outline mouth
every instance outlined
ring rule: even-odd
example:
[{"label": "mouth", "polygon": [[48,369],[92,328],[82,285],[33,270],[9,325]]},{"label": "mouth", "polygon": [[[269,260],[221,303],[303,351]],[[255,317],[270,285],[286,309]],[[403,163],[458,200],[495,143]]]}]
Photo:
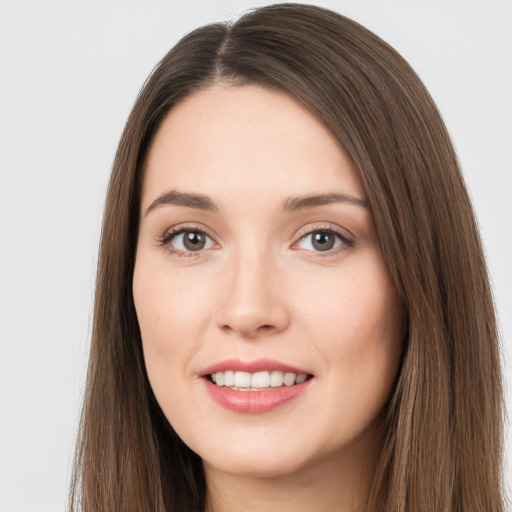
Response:
[{"label": "mouth", "polygon": [[276,361],[261,359],[250,362],[233,359],[217,364],[205,369],[201,374],[208,393],[212,399],[224,408],[239,413],[262,413],[270,411],[306,393],[314,379],[314,375],[304,370]]},{"label": "mouth", "polygon": [[261,371],[253,373],[243,371],[227,370],[207,374],[206,377],[211,383],[219,387],[223,387],[237,391],[262,391],[271,388],[275,388],[288,387],[298,385],[313,377],[311,374],[302,373],[286,372],[276,370]]}]

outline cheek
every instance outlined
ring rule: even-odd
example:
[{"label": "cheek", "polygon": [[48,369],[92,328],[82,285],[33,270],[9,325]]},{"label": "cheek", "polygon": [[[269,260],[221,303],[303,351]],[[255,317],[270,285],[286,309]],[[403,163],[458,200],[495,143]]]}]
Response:
[{"label": "cheek", "polygon": [[301,315],[312,328],[325,334],[316,339],[324,339],[326,349],[338,350],[341,344],[351,346],[355,349],[368,344],[394,344],[402,329],[402,317],[400,303],[394,287],[381,263],[371,259],[367,262],[363,261],[360,265],[342,269],[338,274],[326,274],[325,278],[317,278],[315,287],[305,284],[299,294],[297,302]]},{"label": "cheek", "polygon": [[133,285],[133,295],[143,341],[149,341],[164,351],[172,347],[171,340],[181,339],[186,345],[187,339],[195,338],[200,330],[208,310],[207,305],[211,298],[211,292],[201,279],[188,279],[184,276],[176,275],[163,265],[154,265],[141,262],[135,266]]},{"label": "cheek", "polygon": [[140,256],[135,267],[133,285],[133,294],[141,335],[145,362],[149,379],[158,400],[164,408],[169,406],[161,402],[171,402],[168,391],[189,375],[189,362],[200,345],[203,338],[202,333],[208,317],[208,304],[211,294],[207,286],[201,285],[204,280],[187,279],[182,273],[181,277],[174,275],[164,263],[155,263]]},{"label": "cheek", "polygon": [[402,309],[396,292],[380,259],[372,258],[341,273],[334,279],[327,280],[311,292],[303,309],[304,328],[309,330],[308,337],[313,348],[325,363],[325,370],[330,383],[330,389],[336,389],[336,395],[333,399],[353,404],[354,409],[370,416],[378,411],[387,399],[397,372],[402,339]]}]

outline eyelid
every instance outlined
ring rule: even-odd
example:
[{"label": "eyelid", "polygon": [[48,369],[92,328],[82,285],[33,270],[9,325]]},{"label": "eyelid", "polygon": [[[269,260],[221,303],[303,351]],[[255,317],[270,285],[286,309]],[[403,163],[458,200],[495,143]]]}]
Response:
[{"label": "eyelid", "polygon": [[[328,223],[324,223],[316,225],[309,224],[301,228],[295,236],[295,240],[291,246],[292,249],[299,250],[313,254],[316,257],[321,257],[332,256],[353,247],[355,244],[354,236],[349,231],[338,226]],[[210,250],[219,248],[220,246],[215,237],[210,234],[208,229],[196,224],[185,224],[177,225],[167,229],[162,236],[158,237],[158,244],[166,249],[172,254],[189,257],[200,256],[205,252]],[[296,247],[298,243],[307,236],[320,232],[327,232],[332,234],[341,240],[341,245],[332,249],[324,251],[315,251]],[[187,231],[200,233],[209,238],[212,242],[214,247],[192,251],[181,250],[171,246],[171,241],[179,235]]]},{"label": "eyelid", "polygon": [[[181,256],[190,257],[199,256],[206,251],[217,248],[219,245],[214,236],[209,233],[208,230],[196,224],[188,224],[180,224],[167,229],[162,236],[158,237],[157,241],[160,246],[165,248],[169,253]],[[200,233],[210,239],[215,247],[210,247],[206,249],[202,249],[195,251],[191,251],[181,250],[171,246],[171,242],[179,235],[187,231]]]},{"label": "eyelid", "polygon": [[[291,248],[297,250],[302,250],[314,254],[314,257],[322,257],[334,255],[351,248],[356,244],[352,233],[348,234],[348,230],[345,230],[335,225],[322,223],[324,224],[316,225],[309,224],[300,229],[296,236],[296,241],[292,244]],[[325,251],[313,251],[296,247],[299,242],[309,235],[319,232],[327,232],[332,234],[341,240],[341,246]]]}]

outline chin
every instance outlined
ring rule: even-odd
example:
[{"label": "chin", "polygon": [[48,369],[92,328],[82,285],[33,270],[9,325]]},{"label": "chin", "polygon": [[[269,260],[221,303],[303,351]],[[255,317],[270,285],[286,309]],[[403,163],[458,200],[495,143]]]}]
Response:
[{"label": "chin", "polygon": [[208,460],[202,459],[207,471],[209,469],[241,477],[250,478],[278,478],[287,476],[297,472],[307,466],[307,461],[300,457],[291,457],[280,454],[275,454],[267,456],[249,453],[245,453],[240,457],[223,457],[221,461],[216,459]]}]

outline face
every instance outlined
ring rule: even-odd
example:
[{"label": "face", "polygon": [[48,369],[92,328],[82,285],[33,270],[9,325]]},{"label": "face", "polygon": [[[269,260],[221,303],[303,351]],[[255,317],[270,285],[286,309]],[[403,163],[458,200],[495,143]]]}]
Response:
[{"label": "face", "polygon": [[133,292],[150,383],[164,413],[182,440],[203,459],[206,467],[234,474],[261,476],[284,475],[325,462],[364,459],[373,450],[379,430],[379,416],[389,395],[397,370],[402,329],[400,303],[386,269],[363,192],[348,159],[330,132],[304,107],[288,95],[255,86],[216,85],[189,96],[170,112],[157,132],[148,155],[143,183],[140,226],[133,283]]}]

